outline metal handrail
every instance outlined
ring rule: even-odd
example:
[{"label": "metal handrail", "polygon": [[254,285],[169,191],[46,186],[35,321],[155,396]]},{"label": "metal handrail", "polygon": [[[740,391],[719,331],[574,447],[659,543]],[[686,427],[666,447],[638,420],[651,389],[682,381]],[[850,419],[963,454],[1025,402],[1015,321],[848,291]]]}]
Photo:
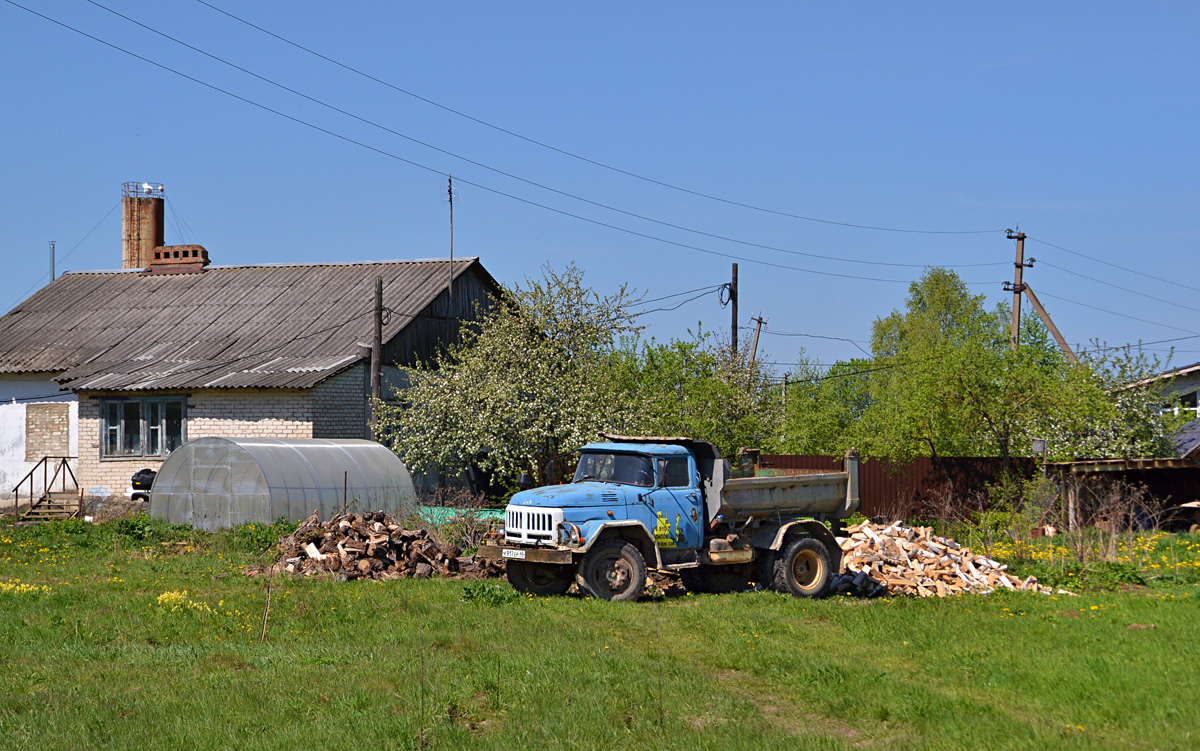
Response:
[{"label": "metal handrail", "polygon": [[[43,478],[42,493],[44,497],[52,492],[53,483],[62,475],[62,492],[67,492],[67,475],[78,491],[78,482],[68,461],[78,458],[73,456],[43,456],[27,474],[14,488],[14,514],[19,520],[20,516],[20,500],[22,487],[28,483],[29,487],[29,508],[32,509],[35,502],[35,494],[36,490],[34,482],[37,471],[41,467]],[[52,460],[57,463],[53,476],[49,476],[49,464]]]}]

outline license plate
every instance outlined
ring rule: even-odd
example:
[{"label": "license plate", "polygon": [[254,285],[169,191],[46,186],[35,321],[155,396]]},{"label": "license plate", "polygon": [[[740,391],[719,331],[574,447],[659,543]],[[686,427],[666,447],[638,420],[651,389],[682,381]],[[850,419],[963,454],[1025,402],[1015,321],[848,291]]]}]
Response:
[{"label": "license plate", "polygon": [[502,549],[502,558],[522,559],[526,559],[526,551],[518,549]]}]

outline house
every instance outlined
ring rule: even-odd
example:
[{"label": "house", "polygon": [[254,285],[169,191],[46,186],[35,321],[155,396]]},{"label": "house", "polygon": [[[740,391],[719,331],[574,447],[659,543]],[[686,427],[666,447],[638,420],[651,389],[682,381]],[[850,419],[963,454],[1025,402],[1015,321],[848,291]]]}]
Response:
[{"label": "house", "polygon": [[476,258],[266,265],[211,265],[204,247],[162,245],[161,185],[149,194],[126,187],[122,270],[68,272],[0,318],[0,489],[7,493],[45,456],[66,456],[86,497],[104,497],[125,492],[132,474],[142,467],[157,469],[165,456],[187,440],[203,436],[309,438],[370,438],[370,345],[373,340],[376,279],[383,279],[382,355],[384,383],[398,383],[399,368],[427,360],[458,337],[464,321],[479,317],[501,288]]},{"label": "house", "polygon": [[1134,384],[1139,386],[1158,381],[1166,381],[1161,388],[1165,403],[1165,410],[1178,414],[1182,413],[1191,417],[1200,417],[1200,403],[1197,398],[1200,394],[1200,362],[1175,368]]}]

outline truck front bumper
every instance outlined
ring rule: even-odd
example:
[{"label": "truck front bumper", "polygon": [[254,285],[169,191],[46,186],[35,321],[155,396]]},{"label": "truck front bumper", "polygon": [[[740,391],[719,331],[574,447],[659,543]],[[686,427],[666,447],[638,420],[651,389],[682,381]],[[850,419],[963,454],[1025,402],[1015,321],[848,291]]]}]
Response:
[{"label": "truck front bumper", "polygon": [[495,560],[517,560],[534,563],[542,563],[568,565],[573,563],[573,551],[545,548],[521,547],[523,546],[485,544],[478,548],[477,555],[481,558]]}]

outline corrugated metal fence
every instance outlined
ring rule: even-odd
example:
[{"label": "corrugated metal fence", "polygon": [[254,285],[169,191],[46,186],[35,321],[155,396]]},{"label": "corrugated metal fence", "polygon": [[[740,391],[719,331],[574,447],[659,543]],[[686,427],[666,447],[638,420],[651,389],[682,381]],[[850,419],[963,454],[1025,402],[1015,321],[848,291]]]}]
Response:
[{"label": "corrugated metal fence", "polygon": [[[928,457],[919,457],[907,465],[894,463],[886,459],[868,459],[860,463],[860,483],[861,513],[867,516],[883,515],[894,518],[906,518],[936,513],[940,507],[950,502],[958,506],[981,502],[985,496],[987,483],[995,481],[1004,466],[1003,459],[992,457],[943,457],[935,461]],[[841,470],[842,457],[794,455],[762,455],[762,465],[783,469]],[[1010,461],[1010,466],[1028,476],[1036,468],[1032,459],[1015,458]]]}]

